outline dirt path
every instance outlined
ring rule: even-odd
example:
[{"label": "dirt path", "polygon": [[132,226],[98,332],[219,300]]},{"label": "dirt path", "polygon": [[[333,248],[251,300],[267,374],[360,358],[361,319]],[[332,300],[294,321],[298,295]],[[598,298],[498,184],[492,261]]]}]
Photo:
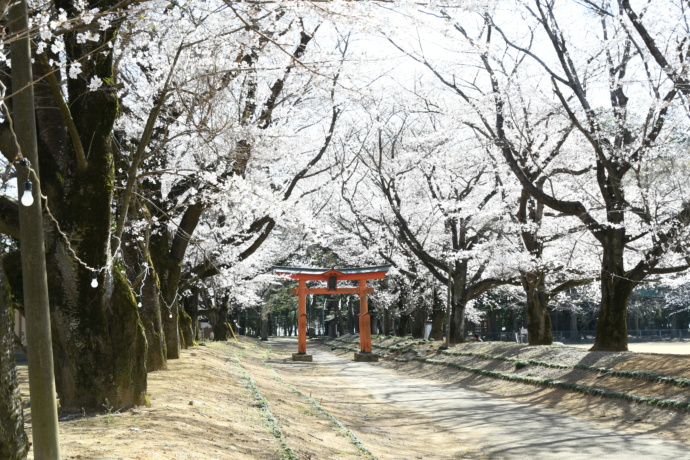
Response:
[{"label": "dirt path", "polygon": [[[63,459],[106,459],[137,460],[160,459],[351,459],[360,458],[405,459],[471,458],[475,459],[550,458],[686,458],[687,448],[686,412],[653,411],[674,422],[648,423],[653,417],[645,406],[511,383],[416,362],[398,363],[390,359],[377,364],[353,363],[352,353],[310,343],[309,350],[316,360],[312,363],[295,363],[289,358],[296,348],[295,340],[277,339],[266,343],[242,337],[240,343],[216,342],[183,351],[181,359],[170,361],[168,370],[148,374],[150,405],[126,410],[104,406],[100,413],[61,414],[60,435]],[[656,355],[653,360],[635,357],[617,364],[688,376],[687,360]],[[504,353],[559,353],[555,359],[560,362],[571,353],[560,349],[508,348]],[[19,368],[30,428],[30,402],[27,394],[26,367]],[[475,366],[484,365],[508,372],[512,363],[476,360]],[[435,352],[436,344],[418,344],[420,352]],[[485,346],[480,349],[496,354],[503,349]],[[552,372],[534,366],[530,373]],[[377,346],[390,345],[388,341],[377,341]],[[598,385],[610,378],[595,378]]]},{"label": "dirt path", "polygon": [[[378,401],[366,391],[337,376],[337,370],[327,372],[328,363],[319,365],[294,363],[289,359],[292,352],[281,343],[275,350],[268,344],[242,338],[241,343],[217,342],[183,351],[181,359],[169,361],[169,369],[148,374],[148,388],[151,404],[127,410],[105,407],[99,413],[61,414],[60,439],[63,460],[74,459],[142,460],[157,459],[241,460],[246,459],[359,459],[486,458],[466,440],[416,413],[410,421],[408,412]],[[27,428],[30,436],[31,421],[26,366],[20,366],[21,389],[26,401]]]},{"label": "dirt path", "polygon": [[[369,372],[369,365],[360,366],[361,372],[352,372],[351,366],[357,368],[362,363],[354,363],[324,351],[325,347],[311,346],[309,352],[314,354],[314,363],[294,363],[288,359],[296,348],[296,340],[277,339],[268,342],[275,357],[268,363],[280,376],[304,394],[310,395],[321,407],[348,428],[376,458],[389,459],[491,458],[482,451],[481,446],[465,433],[455,431],[424,414],[412,411],[405,405],[391,404],[377,396],[376,384],[370,380],[377,374]],[[369,379],[359,378],[370,373]]]},{"label": "dirt path", "polygon": [[[375,398],[377,404],[400,410],[404,414],[395,421],[395,431],[403,430],[414,432],[418,417],[422,416],[450,435],[463,439],[470,439],[482,445],[474,450],[489,458],[514,459],[526,458],[555,459],[587,459],[592,458],[611,459],[638,458],[683,458],[687,453],[687,446],[652,437],[614,431],[571,416],[487,396],[475,391],[468,391],[451,384],[408,378],[376,364],[356,363],[346,358],[336,356],[320,347],[312,347],[314,362],[309,378],[317,374],[325,385],[337,373],[337,379],[358,388]],[[423,458],[439,458],[445,452],[435,445]],[[284,342],[273,345],[277,349],[283,348]]]}]

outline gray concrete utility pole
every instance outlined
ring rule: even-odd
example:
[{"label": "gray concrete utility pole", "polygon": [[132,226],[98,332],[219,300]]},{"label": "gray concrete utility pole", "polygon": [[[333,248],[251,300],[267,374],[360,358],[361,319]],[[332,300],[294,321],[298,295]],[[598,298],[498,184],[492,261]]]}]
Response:
[{"label": "gray concrete utility pole", "polygon": [[[30,167],[18,166],[18,187],[20,195],[24,191],[21,185],[28,179],[33,182],[34,205],[29,206],[19,205],[20,237],[24,302],[27,330],[29,381],[32,422],[32,437],[35,460],[60,460],[58,432],[57,403],[55,387],[49,305],[44,246],[41,193],[38,177],[38,160],[31,57],[26,0],[18,0],[11,5],[9,13],[12,34],[18,38],[11,44],[12,74],[12,92],[18,92],[12,99],[14,128],[23,157],[29,161]],[[36,175],[30,174],[31,167]]]}]

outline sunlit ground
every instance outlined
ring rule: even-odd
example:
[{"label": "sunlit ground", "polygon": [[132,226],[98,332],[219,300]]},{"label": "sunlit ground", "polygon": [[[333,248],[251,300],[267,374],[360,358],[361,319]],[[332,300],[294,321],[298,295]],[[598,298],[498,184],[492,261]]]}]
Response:
[{"label": "sunlit ground", "polygon": [[[644,342],[642,343],[629,343],[628,347],[630,351],[644,353],[652,353],[673,354],[690,355],[690,342]],[[591,344],[569,344],[569,346],[588,349],[593,345]]]}]

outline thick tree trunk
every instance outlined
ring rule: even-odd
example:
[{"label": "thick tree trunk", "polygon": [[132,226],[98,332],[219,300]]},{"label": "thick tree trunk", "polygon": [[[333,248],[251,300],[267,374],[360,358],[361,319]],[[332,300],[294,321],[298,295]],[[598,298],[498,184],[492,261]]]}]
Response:
[{"label": "thick tree trunk", "polygon": [[227,341],[229,337],[229,332],[226,323],[228,320],[228,312],[227,305],[220,304],[222,305],[219,308],[215,309],[215,314],[214,319],[216,320],[212,322],[212,327],[214,335],[214,340],[219,341]]},{"label": "thick tree trunk", "polygon": [[160,306],[160,295],[157,275],[153,269],[144,281],[141,287],[139,302],[141,306],[139,312],[145,333],[148,347],[147,346],[146,367],[148,372],[167,369],[167,355],[166,344],[163,329]]},{"label": "thick tree trunk", "polygon": [[544,288],[542,275],[537,273],[523,273],[520,277],[522,285],[527,297],[526,310],[528,321],[528,335],[529,345],[551,345],[553,341],[551,318],[548,309],[548,296]]},{"label": "thick tree trunk", "polygon": [[391,335],[391,327],[392,319],[391,308],[386,308],[383,313],[382,318],[382,331],[383,335],[387,336]]},{"label": "thick tree trunk", "polygon": [[152,260],[159,276],[162,299],[164,303],[162,316],[168,355],[168,359],[178,359],[180,354],[182,335],[180,331],[180,312],[178,290],[181,274],[182,263],[190,238],[194,231],[204,210],[203,203],[194,203],[187,208],[176,233],[173,237],[165,225],[161,225],[151,237],[150,251]]},{"label": "thick tree trunk", "polygon": [[601,289],[602,297],[596,330],[596,338],[594,346],[589,351],[627,351],[628,347],[627,327],[626,320],[628,299],[632,291],[633,283],[623,279],[616,279],[608,273],[608,279],[603,279],[605,275],[602,275]]},{"label": "thick tree trunk", "polygon": [[[105,400],[119,408],[143,403],[146,390],[146,341],[133,293],[127,280],[111,266],[111,225],[114,220],[111,210],[115,174],[113,165],[112,130],[119,107],[113,72],[112,49],[106,45],[115,38],[117,20],[105,31],[94,22],[91,32],[99,36],[98,43],[89,40],[85,42],[78,36],[87,29],[63,34],[67,61],[82,63],[80,78],[61,83],[60,72],[51,73],[56,80],[60,99],[69,110],[69,117],[62,115],[39,59],[35,59],[34,74],[37,80],[34,86],[39,164],[31,165],[39,172],[42,192],[46,196],[52,219],[45,219],[45,246],[55,370],[55,384],[63,410],[100,409]],[[68,15],[77,10],[71,1],[62,4]],[[93,79],[103,83],[97,91],[89,90],[88,85]],[[73,136],[68,135],[66,119],[73,123]],[[107,9],[115,5],[115,1],[104,1],[100,6]],[[96,269],[98,287],[91,288],[93,274]]]},{"label": "thick tree trunk", "polygon": [[427,318],[428,317],[426,307],[423,302],[419,301],[413,313],[412,330],[412,337],[418,339],[423,339],[425,331]]},{"label": "thick tree trunk", "polygon": [[396,329],[396,336],[400,337],[404,337],[407,335],[410,324],[410,320],[411,318],[410,314],[404,313],[400,313],[400,319],[398,325]]},{"label": "thick tree trunk", "polygon": [[180,325],[181,348],[186,349],[194,344],[194,325],[193,321],[191,317],[184,309],[180,309],[180,316],[178,320]]},{"label": "thick tree trunk", "polygon": [[169,255],[169,247],[171,237],[166,227],[162,226],[151,235],[149,247],[152,261],[159,278],[160,287],[161,315],[167,359],[178,359],[180,355],[179,330],[179,317],[177,309],[177,284],[179,280],[179,270]]},{"label": "thick tree trunk", "polygon": [[596,339],[591,351],[628,351],[627,325],[627,307],[629,297],[636,283],[627,279],[625,275],[623,256],[624,252],[623,235],[623,229],[609,229],[602,244],[603,248],[603,253],[601,275],[601,302],[596,331]]},{"label": "thick tree trunk", "polygon": [[239,332],[237,332],[241,335],[247,335],[248,312],[248,311],[246,309],[244,313],[240,315],[239,320]]},{"label": "thick tree trunk", "polygon": [[465,318],[465,303],[463,302],[453,300],[452,305],[450,331],[450,343],[465,343],[465,338],[466,321]]},{"label": "thick tree trunk", "polygon": [[260,324],[261,333],[260,337],[262,341],[267,341],[269,334],[269,314],[267,309],[264,305],[261,310],[261,326]]},{"label": "thick tree trunk", "polygon": [[[55,363],[56,386],[63,411],[78,412],[84,408],[101,409],[104,403],[120,408],[143,404],[146,391],[146,364],[147,346],[143,325],[140,321],[134,296],[129,284],[122,274],[116,270],[101,276],[98,288],[90,288],[91,278],[89,273],[78,274],[67,270],[61,273],[49,269],[49,282],[55,297],[59,296],[60,301],[51,303],[54,309],[52,317]],[[66,287],[62,290],[58,290],[57,284]],[[68,266],[68,261],[63,260],[63,266]]]},{"label": "thick tree trunk", "polygon": [[14,333],[12,329],[12,313],[9,286],[6,280],[5,273],[0,264],[0,458],[10,460],[25,460],[29,449],[28,438],[24,430],[24,419],[16,372],[14,354]]},{"label": "thick tree trunk", "polygon": [[577,313],[571,310],[570,315],[570,339],[573,341],[578,341],[579,343],[578,321]]},{"label": "thick tree trunk", "polygon": [[369,309],[370,323],[370,335],[376,335],[380,334],[379,329],[379,309],[377,305],[376,307]]},{"label": "thick tree trunk", "polygon": [[179,308],[178,299],[175,297],[171,304],[167,304],[164,299],[164,305],[162,309],[162,316],[164,336],[166,342],[167,358],[170,359],[179,359],[181,349],[179,323]]},{"label": "thick tree trunk", "polygon": [[[39,139],[40,175],[48,206],[60,225],[59,231],[52,221],[46,219],[45,248],[50,300],[56,387],[63,410],[101,409],[104,403],[120,408],[143,404],[146,391],[146,339],[133,292],[129,283],[119,270],[111,266],[111,225],[114,220],[111,209],[114,178],[113,154],[111,141],[113,124],[118,112],[117,90],[112,84],[112,53],[93,53],[94,49],[102,44],[81,43],[75,32],[65,35],[66,51],[70,59],[79,60],[86,54],[92,58],[83,69],[84,78],[68,80],[69,108],[81,143],[88,148],[88,160],[78,165],[74,138],[68,136],[52,92],[44,83],[35,85]],[[97,91],[89,91],[87,85],[92,76],[105,83]],[[98,287],[91,287],[94,272],[85,265],[97,270]],[[115,30],[104,31],[107,40],[114,38]]]},{"label": "thick tree trunk", "polygon": [[[349,298],[347,304],[347,326],[346,330],[347,334],[352,334],[354,331],[354,321],[353,306],[353,302],[351,298]],[[379,317],[379,322],[381,321]]]},{"label": "thick tree trunk", "polygon": [[398,294],[397,306],[397,310],[399,317],[399,321],[397,326],[395,329],[395,335],[399,337],[403,337],[407,335],[409,327],[410,319],[410,314],[406,310],[406,303],[407,297],[404,291],[402,289]]},{"label": "thick tree trunk", "polygon": [[[148,231],[143,242],[138,240],[138,235],[133,233],[124,233],[121,249],[125,265],[127,278],[133,287],[138,301],[139,313],[146,337],[147,344],[146,367],[148,372],[167,369],[167,354],[160,305],[160,286],[157,273],[153,267],[148,250]],[[129,213],[133,219],[139,219],[139,211],[145,211],[134,202],[129,208]]]},{"label": "thick tree trunk", "polygon": [[465,331],[466,327],[465,310],[467,301],[466,297],[467,289],[467,272],[468,268],[467,261],[461,261],[456,263],[455,274],[453,281],[452,298],[451,303],[452,307],[451,312],[450,337],[450,343],[465,343]]},{"label": "thick tree trunk", "polygon": [[429,338],[436,340],[443,340],[443,324],[445,316],[445,305],[443,297],[439,293],[437,286],[434,286],[432,296],[432,326]]},{"label": "thick tree trunk", "polygon": [[192,332],[191,339],[193,341],[188,343],[190,344],[199,340],[200,340],[199,333],[199,327],[198,323],[199,313],[199,289],[195,287],[191,289],[192,294],[184,299],[183,303],[184,307],[184,311],[189,315],[191,323]]}]

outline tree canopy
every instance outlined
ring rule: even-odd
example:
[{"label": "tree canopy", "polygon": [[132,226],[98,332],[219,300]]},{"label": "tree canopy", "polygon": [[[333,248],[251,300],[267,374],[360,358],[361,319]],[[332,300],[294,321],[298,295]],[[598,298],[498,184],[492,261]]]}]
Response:
[{"label": "tree canopy", "polygon": [[[639,285],[665,285],[672,303],[685,309],[690,251],[688,54],[690,50],[687,1],[534,0],[455,2],[299,2],[38,0],[30,2],[41,188],[46,227],[46,252],[58,394],[66,411],[100,406],[105,398],[118,407],[144,403],[147,371],[162,369],[194,340],[196,319],[211,318],[221,331],[245,309],[260,307],[268,292],[283,294],[269,268],[291,261],[319,265],[313,248],[327,248],[343,265],[393,264],[389,290],[376,290],[376,308],[410,313],[409,305],[432,313],[450,288],[452,341],[464,341],[467,319],[477,324],[484,314],[476,308],[492,296],[514,295],[526,308],[531,344],[552,343],[550,312],[578,287],[599,305],[595,350],[626,350],[628,300]],[[6,33],[0,58],[3,109],[0,138],[4,170],[0,215],[7,283],[16,301],[22,297],[17,255],[21,249],[15,168],[19,159],[13,128],[10,42],[16,37]],[[288,301],[272,299],[275,308],[289,308]]]}]

